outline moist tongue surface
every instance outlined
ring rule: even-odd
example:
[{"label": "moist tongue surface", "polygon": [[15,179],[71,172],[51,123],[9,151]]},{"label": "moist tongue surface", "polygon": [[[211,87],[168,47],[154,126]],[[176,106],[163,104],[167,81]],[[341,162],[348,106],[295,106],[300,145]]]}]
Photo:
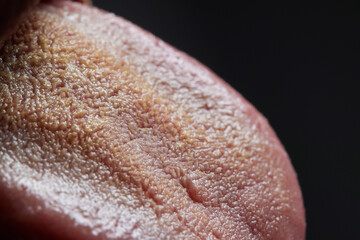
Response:
[{"label": "moist tongue surface", "polygon": [[28,16],[0,53],[0,189],[5,196],[2,205],[10,209],[11,221],[60,237],[71,239],[210,239],[304,239],[304,215],[301,197],[295,174],[286,153],[265,119],[244,99],[204,66],[141,29],[122,19],[90,7],[68,2],[61,2],[50,5],[41,5]]}]

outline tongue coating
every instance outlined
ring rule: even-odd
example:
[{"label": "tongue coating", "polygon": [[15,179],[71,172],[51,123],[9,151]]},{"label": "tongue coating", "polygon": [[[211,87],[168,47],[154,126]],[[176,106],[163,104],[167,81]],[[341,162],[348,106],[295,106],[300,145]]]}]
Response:
[{"label": "tongue coating", "polygon": [[5,197],[2,204],[12,210],[11,221],[62,239],[304,239],[304,212],[300,190],[288,156],[264,117],[240,95],[200,63],[123,19],[91,7],[69,2],[56,2],[49,5],[42,4],[32,11],[13,36],[5,44],[0,54],[0,190]]},{"label": "tongue coating", "polygon": [[[0,49],[4,43],[16,30],[20,22],[25,18],[27,13],[33,8],[34,8],[41,2],[54,3],[58,1],[67,1],[65,0],[0,0]],[[73,0],[73,1],[91,5],[91,0]]]}]

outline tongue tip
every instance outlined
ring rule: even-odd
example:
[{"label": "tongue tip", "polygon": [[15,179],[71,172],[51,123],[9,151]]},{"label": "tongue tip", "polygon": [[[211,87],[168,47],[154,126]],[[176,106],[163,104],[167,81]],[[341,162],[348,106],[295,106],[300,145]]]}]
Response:
[{"label": "tongue tip", "polygon": [[[69,1],[50,1],[58,4],[64,4],[64,3],[68,4],[69,3]],[[297,229],[305,228],[305,223],[304,226],[300,225],[302,226],[298,225],[299,228]],[[43,224],[46,225],[46,220],[42,219]],[[80,7],[81,5],[79,4],[72,4],[78,6]],[[83,1],[72,1],[75,2],[85,2]],[[302,232],[302,230],[299,230],[299,232]],[[69,5],[73,5],[71,4],[69,4]],[[63,230],[62,232],[64,232]],[[52,239],[54,239],[53,237]],[[304,213],[303,214],[304,216]]]}]

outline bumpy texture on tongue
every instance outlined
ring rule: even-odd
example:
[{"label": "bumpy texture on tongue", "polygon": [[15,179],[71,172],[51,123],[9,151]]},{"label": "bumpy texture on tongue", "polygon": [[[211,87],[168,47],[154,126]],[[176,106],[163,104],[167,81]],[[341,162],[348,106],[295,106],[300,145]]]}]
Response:
[{"label": "bumpy texture on tongue", "polygon": [[42,5],[31,13],[0,52],[0,190],[5,197],[3,205],[11,209],[13,221],[42,231],[43,224],[47,225],[47,231],[51,234],[70,239],[181,239],[304,239],[304,214],[301,195],[295,174],[286,153],[265,119],[244,99],[214,74],[195,60],[169,46],[157,38],[122,19],[90,7],[64,2]]},{"label": "bumpy texture on tongue", "polygon": [[[4,41],[8,39],[16,30],[20,22],[25,18],[27,13],[33,8],[37,6],[41,2],[50,2],[54,3],[60,1],[68,1],[66,0],[0,0],[0,49],[3,45]],[[82,3],[87,4],[91,4],[91,0],[73,0],[73,1]]]}]

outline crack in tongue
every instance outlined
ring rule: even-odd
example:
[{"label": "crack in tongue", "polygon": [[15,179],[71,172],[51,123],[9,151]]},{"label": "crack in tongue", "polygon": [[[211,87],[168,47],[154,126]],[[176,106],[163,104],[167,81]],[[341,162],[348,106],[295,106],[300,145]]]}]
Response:
[{"label": "crack in tongue", "polygon": [[[12,47],[5,49],[7,56],[16,55],[15,51],[21,49],[16,61],[9,63],[5,60],[5,66],[12,71],[19,70],[25,74],[19,79],[8,79],[7,88],[11,94],[3,98],[7,104],[3,110],[11,117],[3,121],[5,125],[18,124],[13,127],[15,131],[20,128],[26,130],[30,135],[39,132],[46,138],[57,137],[61,143],[62,151],[72,152],[77,150],[89,160],[102,162],[114,172],[121,182],[136,184],[159,206],[154,206],[157,216],[167,213],[176,213],[184,223],[194,221],[199,225],[208,226],[207,232],[219,225],[214,222],[209,229],[207,209],[192,205],[190,200],[183,197],[180,181],[172,181],[177,175],[166,173],[173,163],[167,160],[179,155],[186,156],[189,160],[194,158],[187,152],[193,147],[188,147],[197,140],[184,131],[190,123],[189,118],[176,112],[176,106],[169,106],[147,86],[145,82],[127,69],[122,62],[117,61],[105,52],[96,50],[89,40],[78,35],[66,27],[54,30],[60,23],[53,19],[52,24],[38,25],[38,23],[49,21],[48,17],[35,14],[28,22],[29,25],[22,25],[17,34],[12,38]],[[191,217],[198,219],[186,220],[192,215],[180,213],[185,204],[190,211],[198,212]],[[177,178],[184,177],[183,169],[175,163],[174,169],[183,175]],[[32,67],[31,73],[27,73],[25,63]],[[51,139],[43,139],[45,143]],[[22,87],[22,91],[16,90]]]},{"label": "crack in tongue", "polygon": [[[77,224],[82,237],[152,239],[172,238],[181,239],[229,239],[233,238],[250,239],[302,239],[303,217],[301,197],[288,157],[263,118],[239,96],[235,94],[212,74],[192,60],[176,53],[157,40],[153,56],[151,52],[139,54],[133,46],[132,37],[143,34],[144,47],[152,37],[136,28],[130,29],[125,41],[113,36],[118,43],[110,44],[109,40],[100,40],[94,37],[90,26],[88,35],[84,29],[77,29],[84,19],[103,14],[71,3],[57,3],[57,8],[43,5],[31,13],[0,52],[0,142],[4,143],[0,150],[0,159],[5,163],[0,175],[9,176],[10,180],[23,186],[28,194],[33,194],[57,212],[52,218],[55,223],[58,216],[65,215]],[[197,85],[191,82],[199,78],[209,79],[211,86]],[[109,26],[129,26],[118,18],[119,23],[110,21]],[[169,53],[168,59],[161,61],[164,56],[155,52],[160,50]],[[19,166],[24,171],[20,179],[15,166]],[[157,68],[164,68],[162,73],[152,69],[155,61]],[[137,53],[143,59],[149,59],[149,63],[138,61]],[[176,56],[176,66],[172,66],[172,53]],[[104,21],[109,21],[108,15],[103,15]],[[187,64],[192,66],[189,73],[186,68]]]}]

